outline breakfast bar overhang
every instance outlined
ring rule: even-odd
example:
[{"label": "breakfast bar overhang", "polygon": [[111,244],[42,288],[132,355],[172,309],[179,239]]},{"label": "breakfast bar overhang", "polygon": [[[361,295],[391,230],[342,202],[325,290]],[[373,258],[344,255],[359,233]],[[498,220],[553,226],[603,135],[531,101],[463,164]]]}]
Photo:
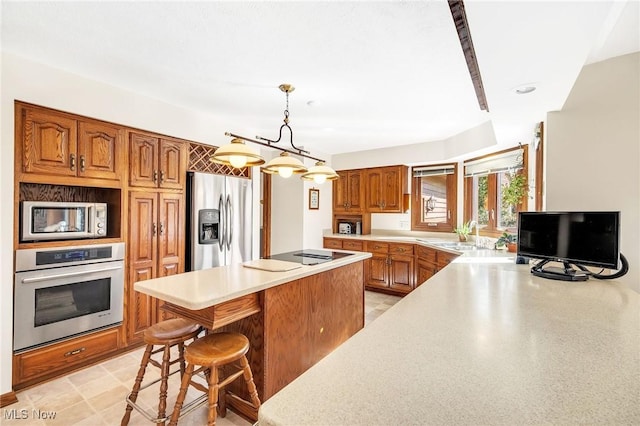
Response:
[{"label": "breakfast bar overhang", "polygon": [[[335,256],[334,260],[311,265],[305,264],[289,270],[277,267],[269,271],[269,259],[261,259],[260,269],[255,268],[255,262],[246,265],[236,264],[143,281],[135,282],[135,290],[163,301],[162,309],[175,315],[191,319],[210,330],[239,332],[249,338],[250,346],[248,357],[260,400],[265,401],[361,329],[364,325],[364,275],[363,262],[372,254],[351,252],[348,256]],[[240,383],[230,383],[226,402],[246,417],[256,421],[258,413],[242,400],[247,398],[246,391]],[[285,263],[273,259],[271,264],[279,266]]]}]

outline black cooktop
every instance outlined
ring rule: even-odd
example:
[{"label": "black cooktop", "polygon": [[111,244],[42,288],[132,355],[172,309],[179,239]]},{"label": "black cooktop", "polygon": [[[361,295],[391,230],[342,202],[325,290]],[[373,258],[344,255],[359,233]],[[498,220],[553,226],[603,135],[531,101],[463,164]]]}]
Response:
[{"label": "black cooktop", "polygon": [[267,257],[269,259],[273,259],[298,263],[305,265],[314,265],[331,261],[337,259],[352,255],[351,253],[336,252],[328,250],[301,250],[277,254]]}]

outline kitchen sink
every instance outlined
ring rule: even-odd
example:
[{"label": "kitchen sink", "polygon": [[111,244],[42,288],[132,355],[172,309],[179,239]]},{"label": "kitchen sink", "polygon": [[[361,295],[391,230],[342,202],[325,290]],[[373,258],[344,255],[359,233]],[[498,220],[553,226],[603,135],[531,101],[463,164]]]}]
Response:
[{"label": "kitchen sink", "polygon": [[484,247],[476,247],[475,243],[449,242],[427,242],[430,244],[439,247],[456,250],[460,251],[477,250],[488,250]]}]

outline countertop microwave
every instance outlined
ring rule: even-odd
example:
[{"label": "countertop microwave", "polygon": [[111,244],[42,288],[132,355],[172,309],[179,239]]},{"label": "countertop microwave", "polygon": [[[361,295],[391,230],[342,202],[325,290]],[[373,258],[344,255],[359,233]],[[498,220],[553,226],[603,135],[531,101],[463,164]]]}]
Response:
[{"label": "countertop microwave", "polygon": [[23,201],[21,205],[21,241],[60,240],[107,237],[107,203]]}]

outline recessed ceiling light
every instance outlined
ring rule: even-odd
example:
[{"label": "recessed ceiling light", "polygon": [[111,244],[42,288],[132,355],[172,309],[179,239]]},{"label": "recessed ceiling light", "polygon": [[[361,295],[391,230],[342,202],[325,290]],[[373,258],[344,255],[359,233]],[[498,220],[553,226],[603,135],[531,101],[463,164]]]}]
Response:
[{"label": "recessed ceiling light", "polygon": [[536,90],[536,86],[528,84],[527,85],[523,85],[516,88],[512,90],[517,94],[521,94],[519,95],[531,93]]}]

